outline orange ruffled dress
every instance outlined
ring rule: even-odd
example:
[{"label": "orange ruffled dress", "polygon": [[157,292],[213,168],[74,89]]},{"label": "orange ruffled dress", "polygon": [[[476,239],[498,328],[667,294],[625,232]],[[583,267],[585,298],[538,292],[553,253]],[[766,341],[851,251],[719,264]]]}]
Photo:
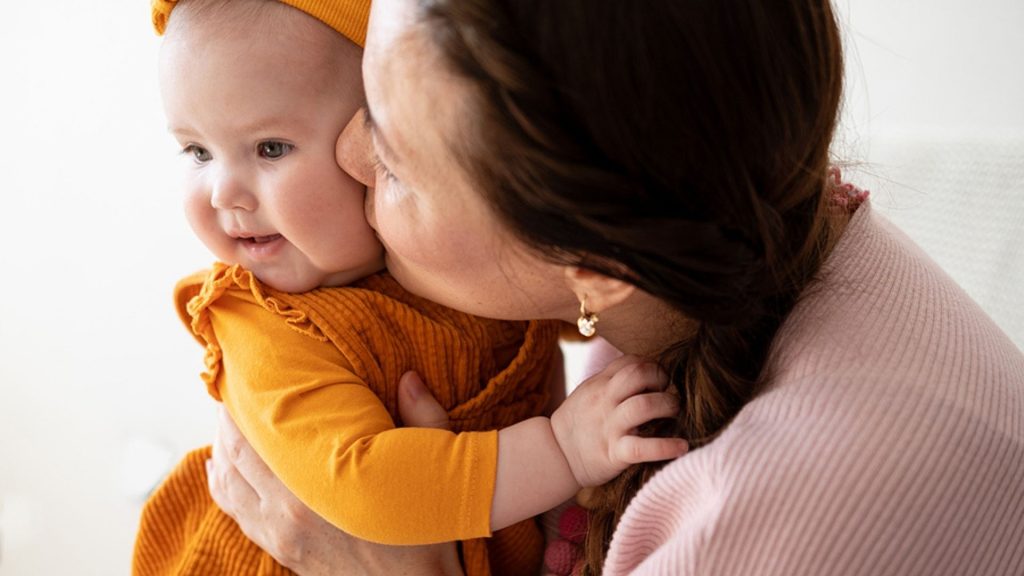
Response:
[{"label": "orange ruffled dress", "polygon": [[[488,535],[497,459],[497,429],[542,413],[546,405],[559,328],[556,322],[502,322],[466,315],[409,294],[387,274],[374,275],[345,288],[326,288],[300,294],[282,293],[261,285],[248,270],[219,263],[212,272],[185,278],[176,289],[178,310],[206,351],[204,380],[212,397],[222,401],[245,436],[282,481],[309,507],[346,532],[367,540],[389,544],[417,544],[459,540],[467,575],[537,573],[543,553],[543,537],[533,520]],[[209,457],[209,447],[190,453],[150,498],[143,511],[133,562],[133,574],[285,574],[290,573],[243,536],[236,524],[219,510],[208,495],[204,461]],[[449,414],[453,431],[396,427],[398,378],[407,370],[417,370]]]}]

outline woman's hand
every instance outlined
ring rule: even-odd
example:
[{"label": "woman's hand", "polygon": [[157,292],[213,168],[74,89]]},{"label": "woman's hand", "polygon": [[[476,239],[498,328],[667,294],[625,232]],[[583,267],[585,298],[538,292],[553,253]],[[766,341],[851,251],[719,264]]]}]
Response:
[{"label": "woman's hand", "polygon": [[[254,451],[222,407],[219,411],[218,432],[213,448],[213,458],[207,463],[210,493],[219,507],[236,521],[245,535],[283,565],[303,576],[335,574],[462,574],[454,543],[425,546],[390,546],[371,543],[350,536],[319,517],[297,499],[270,470]],[[431,397],[417,377],[407,374],[400,383],[399,408],[402,421],[409,426],[448,428],[447,414]]]}]

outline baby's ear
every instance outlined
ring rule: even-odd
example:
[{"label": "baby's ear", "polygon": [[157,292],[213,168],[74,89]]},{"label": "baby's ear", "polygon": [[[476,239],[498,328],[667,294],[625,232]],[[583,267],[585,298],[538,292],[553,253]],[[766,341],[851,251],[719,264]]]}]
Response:
[{"label": "baby's ear", "polygon": [[631,283],[587,269],[574,266],[566,266],[565,275],[567,284],[580,302],[586,301],[586,307],[589,312],[600,314],[618,305],[630,297],[637,288]]}]

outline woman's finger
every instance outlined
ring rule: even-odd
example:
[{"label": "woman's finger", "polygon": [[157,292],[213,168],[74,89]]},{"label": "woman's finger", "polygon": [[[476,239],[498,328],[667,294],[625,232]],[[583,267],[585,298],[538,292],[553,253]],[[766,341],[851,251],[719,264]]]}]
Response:
[{"label": "woman's finger", "polygon": [[241,433],[223,405],[219,405],[217,415],[217,439],[223,449],[224,456],[233,459],[234,457],[233,453],[241,450],[243,444],[247,444],[247,441]]},{"label": "woman's finger", "polygon": [[231,463],[230,476],[224,479],[233,481],[229,487],[239,491],[239,496],[251,500],[251,496],[255,495],[257,504],[262,500],[280,498],[287,489],[259,456],[241,433],[226,410],[221,409],[218,435],[225,443],[224,449]]},{"label": "woman's finger", "polygon": [[403,375],[399,383],[399,403],[398,408],[400,417],[404,426],[446,429],[450,428],[448,414],[426,387],[417,373],[410,371]]},{"label": "woman's finger", "polygon": [[227,498],[222,488],[222,483],[219,479],[218,472],[212,458],[205,461],[207,478],[208,490],[215,504],[227,515],[234,518],[234,510]]},{"label": "woman's finger", "polygon": [[218,429],[213,444],[212,457],[207,468],[210,493],[216,503],[228,514],[233,517],[241,510],[247,510],[259,505],[260,497],[246,479],[239,472],[235,463],[237,458],[236,454],[251,448],[221,408],[218,421]]}]

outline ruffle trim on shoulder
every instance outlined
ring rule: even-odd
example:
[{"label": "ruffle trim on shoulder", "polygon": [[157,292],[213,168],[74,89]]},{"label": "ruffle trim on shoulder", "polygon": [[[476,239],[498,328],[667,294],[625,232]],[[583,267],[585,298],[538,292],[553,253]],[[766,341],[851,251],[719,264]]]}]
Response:
[{"label": "ruffle trim on shoulder", "polygon": [[289,327],[319,341],[328,340],[319,327],[311,320],[306,312],[294,308],[276,297],[256,279],[253,273],[238,265],[229,265],[217,262],[204,281],[199,293],[190,299],[185,308],[191,320],[191,330],[205,342],[204,370],[202,377],[211,396],[219,401],[221,399],[215,384],[222,364],[222,350],[213,328],[210,316],[210,307],[229,290],[241,290],[249,293],[257,304],[266,310],[281,317]]}]

